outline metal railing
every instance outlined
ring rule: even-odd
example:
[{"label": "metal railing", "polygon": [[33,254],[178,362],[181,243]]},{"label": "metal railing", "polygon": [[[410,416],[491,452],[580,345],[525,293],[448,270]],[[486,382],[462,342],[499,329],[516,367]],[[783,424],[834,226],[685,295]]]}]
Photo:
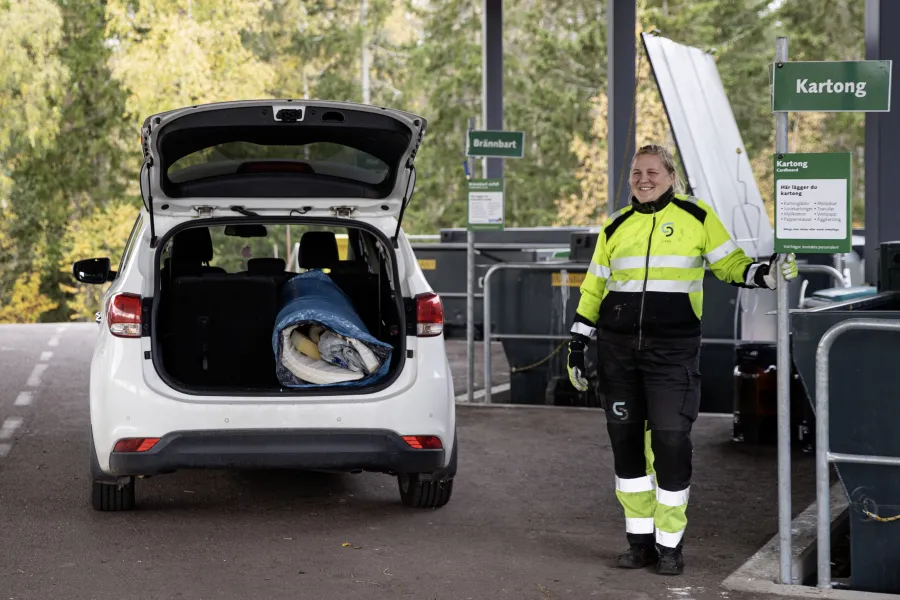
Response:
[{"label": "metal railing", "polygon": [[893,457],[831,453],[829,441],[829,353],[837,338],[848,331],[859,330],[900,332],[900,321],[885,319],[850,319],[837,324],[828,329],[817,345],[816,358],[816,485],[817,519],[817,588],[822,589],[831,589],[833,585],[831,578],[831,516],[830,493],[830,463],[848,463],[896,466],[900,467],[900,457]]},{"label": "metal railing", "polygon": [[[483,293],[475,296],[481,296],[483,304],[484,386],[483,403],[491,403],[492,369],[491,341],[503,339],[520,339],[562,341],[570,338],[569,334],[562,335],[552,334],[529,334],[491,333],[491,300],[490,283],[491,277],[496,271],[513,269],[526,270],[557,271],[587,272],[591,263],[554,263],[504,263],[491,266],[487,271],[483,280]],[[850,285],[838,270],[828,265],[818,265],[798,264],[798,271],[808,273],[812,272],[830,274],[834,280],[843,287]],[[710,343],[734,343],[734,340],[703,340]]]},{"label": "metal railing", "polygon": [[827,265],[809,264],[798,264],[797,265],[799,273],[821,273],[830,274],[835,281],[840,284],[841,287],[850,287],[850,283],[839,270],[832,266]]},{"label": "metal railing", "polygon": [[528,263],[522,264],[504,263],[495,265],[489,268],[484,277],[483,284],[483,319],[484,369],[484,391],[483,402],[489,404],[491,400],[492,377],[491,344],[491,339],[520,339],[553,340],[562,341],[570,338],[570,335],[541,334],[491,334],[491,298],[490,283],[492,275],[498,271],[514,269],[537,271],[587,272],[591,263]]}]

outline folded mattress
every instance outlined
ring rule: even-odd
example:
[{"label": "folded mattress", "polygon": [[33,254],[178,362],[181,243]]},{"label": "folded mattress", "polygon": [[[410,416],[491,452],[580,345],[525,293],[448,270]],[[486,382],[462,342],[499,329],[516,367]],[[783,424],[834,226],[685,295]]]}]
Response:
[{"label": "folded mattress", "polygon": [[[358,387],[372,385],[388,373],[393,346],[373,337],[360,318],[348,296],[323,272],[314,270],[296,276],[287,281],[284,287],[272,337],[272,344],[276,359],[276,375],[281,385],[292,388],[303,388],[327,386]],[[309,340],[310,330],[315,341]]]}]

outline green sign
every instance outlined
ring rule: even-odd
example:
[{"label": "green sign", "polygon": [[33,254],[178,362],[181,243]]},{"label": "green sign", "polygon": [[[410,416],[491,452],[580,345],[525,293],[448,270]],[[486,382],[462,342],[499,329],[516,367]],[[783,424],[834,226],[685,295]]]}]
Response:
[{"label": "green sign", "polygon": [[775,253],[846,253],[851,251],[852,224],[851,219],[851,153],[807,153],[801,154],[776,154],[774,158],[775,208]]},{"label": "green sign", "polygon": [[468,230],[503,230],[505,220],[504,191],[504,181],[500,179],[468,180]]},{"label": "green sign", "polygon": [[774,64],[772,92],[773,112],[787,111],[812,112],[820,111],[835,112],[853,111],[858,112],[886,112],[890,110],[891,71],[892,60],[873,61],[784,62]]},{"label": "green sign", "polygon": [[473,156],[511,158],[522,158],[524,154],[524,132],[504,131],[484,131],[468,130],[466,156]]}]

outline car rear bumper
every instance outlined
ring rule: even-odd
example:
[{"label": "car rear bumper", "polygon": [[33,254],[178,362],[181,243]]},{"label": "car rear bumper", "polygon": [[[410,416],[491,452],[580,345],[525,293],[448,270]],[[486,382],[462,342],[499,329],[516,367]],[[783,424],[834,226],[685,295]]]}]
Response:
[{"label": "car rear bumper", "polygon": [[115,476],[152,475],[171,472],[181,469],[254,469],[277,468],[349,471],[360,470],[391,473],[436,473],[445,463],[445,449],[413,449],[396,433],[385,430],[347,430],[323,429],[319,430],[233,430],[187,431],[171,433],[160,439],[150,450],[142,452],[111,452],[109,460],[109,474]]}]

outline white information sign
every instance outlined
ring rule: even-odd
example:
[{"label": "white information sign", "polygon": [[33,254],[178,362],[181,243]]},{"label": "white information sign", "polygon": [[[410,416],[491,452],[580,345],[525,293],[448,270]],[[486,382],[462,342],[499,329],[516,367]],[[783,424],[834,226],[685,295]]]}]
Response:
[{"label": "white information sign", "polygon": [[468,225],[470,229],[503,229],[505,216],[503,180],[472,180],[468,182]]}]

